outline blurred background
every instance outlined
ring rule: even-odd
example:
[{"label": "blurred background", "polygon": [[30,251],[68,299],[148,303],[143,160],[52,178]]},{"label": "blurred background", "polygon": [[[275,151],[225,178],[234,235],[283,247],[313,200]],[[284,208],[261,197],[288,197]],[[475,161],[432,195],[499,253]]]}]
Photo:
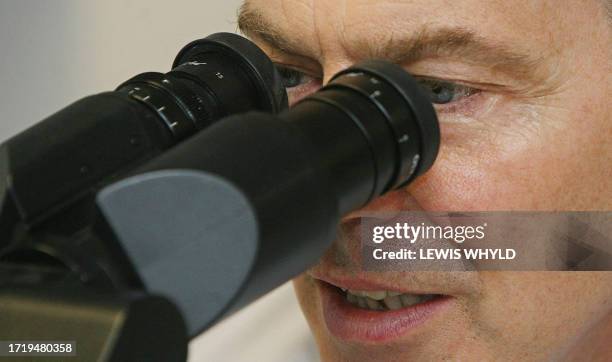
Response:
[{"label": "blurred background", "polygon": [[[122,82],[135,75],[147,71],[167,71],[179,50],[190,41],[218,31],[236,32],[235,15],[241,0],[182,0],[178,2],[159,0],[52,0],[0,0],[0,139],[4,140],[84,96],[113,89]],[[293,294],[291,286],[287,284],[192,341],[190,345],[189,362],[208,361],[240,362],[244,361],[289,362],[316,361],[318,357],[311,337]]]}]

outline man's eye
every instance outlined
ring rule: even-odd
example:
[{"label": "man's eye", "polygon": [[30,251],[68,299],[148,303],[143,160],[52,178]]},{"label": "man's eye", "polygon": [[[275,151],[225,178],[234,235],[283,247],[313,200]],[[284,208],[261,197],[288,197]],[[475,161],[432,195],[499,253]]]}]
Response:
[{"label": "man's eye", "polygon": [[437,104],[447,104],[459,101],[472,95],[480,91],[477,89],[454,83],[440,80],[424,78],[417,78],[418,81],[422,88],[429,97],[432,103]]},{"label": "man's eye", "polygon": [[303,98],[313,93],[321,87],[321,79],[290,67],[276,64],[276,67],[281,77],[281,81],[287,92],[289,104],[290,106],[296,103]]},{"label": "man's eye", "polygon": [[312,78],[304,73],[284,66],[276,65],[276,67],[281,77],[282,82],[285,88],[289,89],[294,88],[303,84],[308,83]]}]

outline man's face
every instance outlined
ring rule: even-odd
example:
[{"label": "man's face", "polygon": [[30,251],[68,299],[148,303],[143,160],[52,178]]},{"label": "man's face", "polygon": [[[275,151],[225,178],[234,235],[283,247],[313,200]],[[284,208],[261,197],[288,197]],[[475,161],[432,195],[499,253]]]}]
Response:
[{"label": "man's face", "polygon": [[[403,272],[364,272],[359,265],[358,217],[362,212],[410,210],[439,211],[536,210],[612,210],[612,125],[610,103],[612,44],[610,27],[601,1],[403,0],[388,1],[376,0],[247,0],[240,25],[284,70],[292,103],[317,89],[337,72],[363,59],[386,58],[400,64],[428,87],[440,119],[442,141],[438,159],[430,171],[406,188],[391,192],[343,219],[339,238],[320,263],[295,281],[297,294],[325,361],[487,360],[559,360],[577,358],[583,360],[612,359],[612,273],[528,272],[475,272],[467,273]],[[411,294],[435,294],[445,296],[445,303],[427,315],[399,328],[383,311],[369,319],[335,310],[325,295],[330,292],[320,279],[351,289],[393,290]]]}]

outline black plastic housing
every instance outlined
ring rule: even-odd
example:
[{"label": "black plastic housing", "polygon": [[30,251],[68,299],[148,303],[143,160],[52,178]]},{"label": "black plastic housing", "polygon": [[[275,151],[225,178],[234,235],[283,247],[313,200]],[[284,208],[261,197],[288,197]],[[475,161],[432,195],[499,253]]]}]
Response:
[{"label": "black plastic housing", "polygon": [[431,166],[420,162],[434,159],[439,141],[436,116],[430,103],[411,103],[406,99],[409,92],[420,92],[416,81],[394,64],[370,61],[347,70],[320,91],[279,115],[254,112],[231,116],[168,151],[134,171],[132,176],[108,187],[98,194],[97,203],[110,243],[125,262],[114,265],[127,268],[122,275],[131,277],[147,290],[172,297],[184,314],[190,335],[196,335],[220,319],[302,272],[315,263],[333,241],[340,218],[393,188],[400,187]]}]

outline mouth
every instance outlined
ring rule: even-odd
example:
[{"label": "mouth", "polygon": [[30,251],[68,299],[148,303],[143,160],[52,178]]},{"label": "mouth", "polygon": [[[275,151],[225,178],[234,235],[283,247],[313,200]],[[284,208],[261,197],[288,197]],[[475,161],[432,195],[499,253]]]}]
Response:
[{"label": "mouth", "polygon": [[362,281],[333,281],[315,278],[321,295],[323,314],[327,328],[331,334],[340,339],[346,341],[368,343],[385,343],[416,332],[426,324],[435,315],[440,313],[450,305],[453,298],[448,295],[386,289],[379,285]]},{"label": "mouth", "polygon": [[362,309],[378,311],[398,310],[427,302],[436,298],[442,297],[441,295],[433,294],[415,294],[403,293],[395,291],[367,291],[351,290],[340,288],[345,295],[346,301],[354,306]]}]

